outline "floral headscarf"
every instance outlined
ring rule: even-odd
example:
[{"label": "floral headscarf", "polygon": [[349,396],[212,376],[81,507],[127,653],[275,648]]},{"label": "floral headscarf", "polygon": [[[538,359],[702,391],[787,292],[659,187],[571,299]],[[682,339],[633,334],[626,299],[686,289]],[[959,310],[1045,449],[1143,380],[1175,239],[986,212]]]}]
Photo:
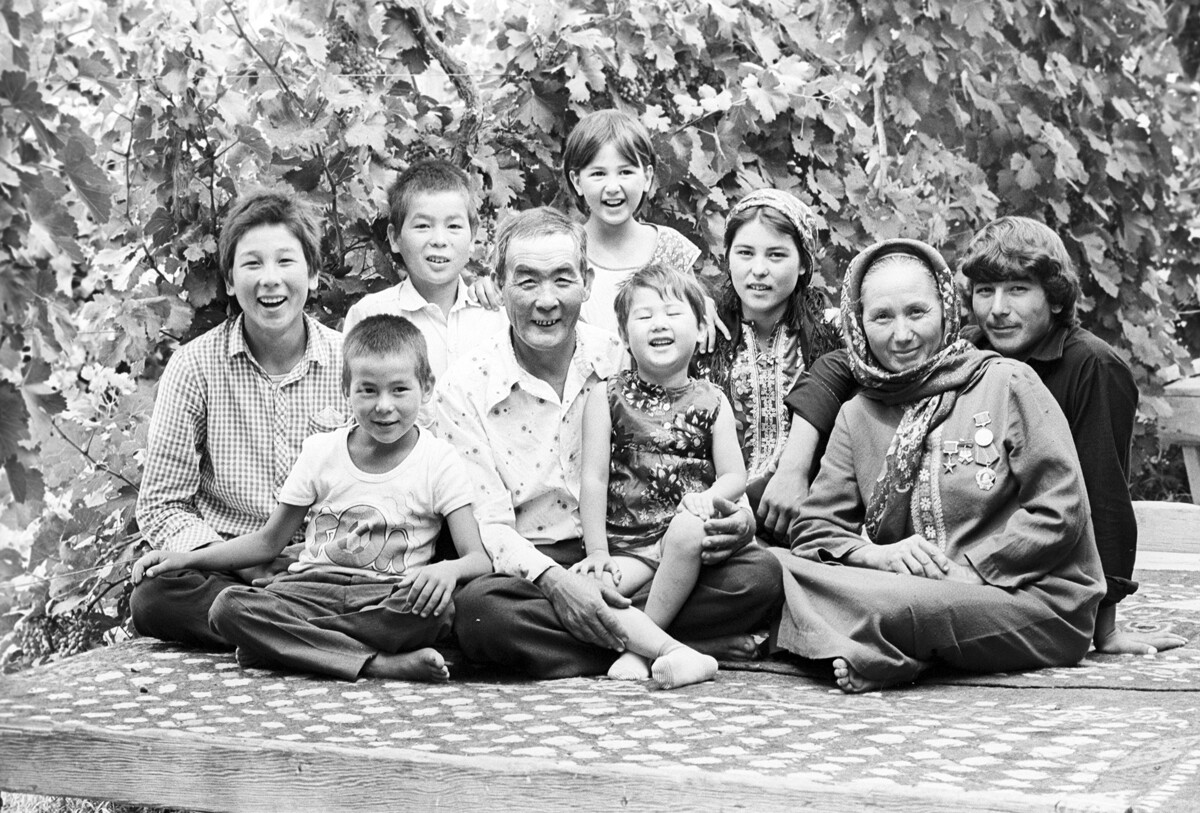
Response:
[{"label": "floral headscarf", "polygon": [[[895,239],[877,243],[856,256],[845,274],[841,302],[841,324],[852,370],[865,395],[891,405],[904,405],[903,415],[887,451],[885,467],[867,504],[865,527],[868,537],[874,541],[884,527],[891,527],[897,540],[909,513],[912,487],[924,457],[926,436],[950,414],[960,389],[976,377],[997,354],[981,352],[960,336],[960,314],[953,276],[941,255],[928,244],[915,240]],[[884,369],[871,352],[864,331],[861,296],[862,282],[869,270],[885,274],[890,266],[915,262],[929,271],[939,292],[944,326],[940,350],[917,366],[897,373]]]}]

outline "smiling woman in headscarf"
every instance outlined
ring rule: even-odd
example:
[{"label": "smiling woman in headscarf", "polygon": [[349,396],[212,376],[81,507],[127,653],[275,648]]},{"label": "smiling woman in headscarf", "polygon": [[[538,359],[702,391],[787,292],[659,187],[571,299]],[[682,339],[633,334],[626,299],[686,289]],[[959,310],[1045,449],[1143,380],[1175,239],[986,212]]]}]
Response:
[{"label": "smiling woman in headscarf", "polygon": [[839,413],[819,474],[790,531],[792,552],[775,551],[783,563],[787,601],[778,635],[778,646],[809,659],[831,659],[836,683],[845,692],[867,691],[912,680],[935,662],[973,671],[1002,671],[1074,664],[1087,652],[1104,583],[1088,516],[1088,504],[1070,431],[1056,402],[1027,365],[977,350],[959,337],[959,311],[951,273],[936,250],[916,240],[889,240],[866,249],[851,262],[843,284],[841,314],[843,336],[860,391]]},{"label": "smiling woman in headscarf", "polygon": [[[732,407],[748,473],[747,493],[760,520],[759,533],[768,537],[778,530],[780,545],[788,524],[781,511],[760,504],[760,499],[772,502],[764,493],[777,468],[792,427],[792,415],[783,400],[800,375],[821,354],[837,346],[837,332],[823,321],[824,296],[810,287],[818,249],[815,218],[809,207],[788,191],[761,188],[747,194],[730,209],[724,233],[726,275],[717,280],[713,294],[720,320],[729,327],[729,339],[719,335],[714,353],[696,360],[696,376],[709,379],[723,389]],[[774,502],[790,502],[796,495],[783,494]]]}]

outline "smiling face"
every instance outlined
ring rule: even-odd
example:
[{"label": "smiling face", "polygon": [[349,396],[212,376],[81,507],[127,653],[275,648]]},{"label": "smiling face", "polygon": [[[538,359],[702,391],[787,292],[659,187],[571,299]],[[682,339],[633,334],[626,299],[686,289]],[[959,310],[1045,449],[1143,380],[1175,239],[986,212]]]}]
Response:
[{"label": "smiling face", "polygon": [[570,173],[571,184],[587,205],[590,219],[597,219],[608,226],[621,226],[633,218],[643,199],[650,189],[653,178],[653,169],[623,157],[615,144],[610,142],[602,145],[590,162],[581,169]]},{"label": "smiling face", "polygon": [[378,447],[394,445],[402,441],[414,427],[422,405],[428,401],[432,392],[419,377],[415,362],[410,353],[394,353],[388,354],[366,353],[347,360],[349,372],[349,402],[355,419],[366,435],[360,442],[368,440]]},{"label": "smiling face", "polygon": [[414,286],[427,300],[431,300],[439,293],[456,288],[458,280],[470,257],[473,239],[467,197],[461,190],[424,192],[414,195],[409,203],[404,220],[399,229],[393,224],[389,225],[388,234],[392,249],[401,256]]},{"label": "smiling face", "polygon": [[686,382],[688,366],[695,350],[701,326],[696,314],[688,303],[669,294],[665,296],[653,288],[638,286],[632,291],[627,319],[622,326],[622,335],[637,365],[638,373],[646,380],[666,386],[675,386]]},{"label": "smiling face", "polygon": [[882,367],[891,372],[901,372],[918,366],[938,352],[942,343],[944,325],[941,301],[934,281],[929,271],[914,260],[910,262],[894,262],[876,270],[868,270],[862,281],[860,297],[864,332],[870,351]]},{"label": "smiling face", "polygon": [[244,314],[244,328],[253,341],[266,341],[280,337],[302,324],[303,311],[309,292],[317,288],[317,276],[309,270],[301,243],[289,228],[281,223],[257,226],[246,231],[235,247],[226,292],[236,298]]},{"label": "smiling face", "polygon": [[1004,356],[1021,358],[1035,347],[1052,329],[1055,314],[1061,311],[1061,306],[1052,306],[1042,285],[1033,279],[1023,278],[996,282],[974,282],[971,291],[971,305],[977,322],[981,326],[993,348]]},{"label": "smiling face", "polygon": [[757,218],[744,224],[734,236],[730,246],[728,263],[733,287],[742,304],[742,317],[758,325],[773,326],[782,317],[799,281],[801,273],[801,257],[794,239]]},{"label": "smiling face", "polygon": [[592,271],[581,267],[578,245],[570,234],[559,232],[537,236],[516,237],[508,244],[501,294],[512,329],[514,348],[519,354],[573,350],[575,329],[582,304],[590,293]]}]

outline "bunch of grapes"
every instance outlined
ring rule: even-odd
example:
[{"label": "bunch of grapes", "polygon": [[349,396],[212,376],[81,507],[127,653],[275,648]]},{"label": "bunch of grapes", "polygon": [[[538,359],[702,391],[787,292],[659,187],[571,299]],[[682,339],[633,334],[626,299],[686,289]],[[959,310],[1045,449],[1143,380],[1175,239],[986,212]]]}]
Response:
[{"label": "bunch of grapes", "polygon": [[66,657],[89,650],[101,643],[105,632],[111,627],[110,619],[104,614],[86,610],[81,607],[60,615],[52,616],[44,614],[24,619],[15,628],[17,642],[25,659],[29,661],[38,661],[54,654]]},{"label": "bunch of grapes", "polygon": [[358,35],[342,17],[334,17],[327,27],[327,59],[331,62],[336,62],[358,87],[366,93],[373,89],[373,79],[380,71],[379,63],[374,54],[368,53]]},{"label": "bunch of grapes", "polygon": [[620,75],[617,71],[611,68],[605,68],[605,75],[608,88],[619,97],[630,103],[635,104],[641,107],[645,105],[646,98],[651,92],[651,85],[640,70],[635,77],[631,78]]}]

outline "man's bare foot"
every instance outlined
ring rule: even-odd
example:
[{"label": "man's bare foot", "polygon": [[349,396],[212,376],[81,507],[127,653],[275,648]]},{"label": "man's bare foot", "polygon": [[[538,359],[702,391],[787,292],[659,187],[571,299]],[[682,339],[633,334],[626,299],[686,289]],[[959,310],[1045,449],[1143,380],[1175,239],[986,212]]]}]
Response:
[{"label": "man's bare foot", "polygon": [[749,634],[725,636],[688,642],[685,643],[698,652],[708,655],[719,660],[750,661],[758,658],[758,642],[754,636]]},{"label": "man's bare foot", "polygon": [[1096,651],[1105,654],[1151,655],[1182,646],[1187,643],[1187,638],[1168,631],[1138,632],[1116,629],[1106,638],[1096,641]]},{"label": "man's bare foot", "polygon": [[660,688],[670,689],[712,680],[718,671],[718,664],[714,658],[681,644],[677,644],[664,651],[654,662],[651,669],[653,678]]},{"label": "man's bare foot", "polygon": [[834,658],[833,667],[835,681],[839,689],[848,694],[855,694],[882,690],[885,686],[884,682],[868,680],[859,673],[843,658]]},{"label": "man's bare foot", "polygon": [[650,662],[645,658],[632,652],[627,651],[617,658],[608,671],[607,675],[610,679],[619,680],[631,680],[635,681],[648,680],[651,676]]},{"label": "man's bare foot", "polygon": [[441,654],[432,648],[423,648],[412,652],[392,654],[378,653],[364,666],[362,673],[364,677],[437,683],[449,681],[449,671]]}]

